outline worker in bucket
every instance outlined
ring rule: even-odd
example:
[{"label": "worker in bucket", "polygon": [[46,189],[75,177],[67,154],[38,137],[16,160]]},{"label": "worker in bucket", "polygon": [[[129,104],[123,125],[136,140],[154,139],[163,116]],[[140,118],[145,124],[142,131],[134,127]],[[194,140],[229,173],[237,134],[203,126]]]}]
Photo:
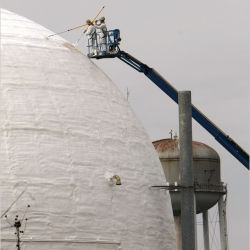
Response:
[{"label": "worker in bucket", "polygon": [[106,54],[107,50],[107,27],[105,23],[105,17],[101,17],[100,19],[95,21],[95,28],[97,29],[97,33],[99,37],[99,48],[101,52],[102,55]]},{"label": "worker in bucket", "polygon": [[90,49],[90,51],[89,49],[91,55],[97,55],[97,38],[96,29],[94,25],[93,24],[89,18],[86,22],[88,26],[88,28],[84,30],[84,32],[86,35],[88,39],[88,45]]}]

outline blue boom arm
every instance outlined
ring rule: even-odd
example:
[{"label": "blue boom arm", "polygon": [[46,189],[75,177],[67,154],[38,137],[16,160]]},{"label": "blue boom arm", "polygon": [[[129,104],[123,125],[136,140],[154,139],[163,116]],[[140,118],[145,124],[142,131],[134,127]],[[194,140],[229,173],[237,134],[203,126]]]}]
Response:
[{"label": "blue boom arm", "polygon": [[[157,72],[153,69],[149,67],[127,53],[119,49],[119,43],[121,40],[120,35],[120,31],[117,29],[108,31],[107,36],[107,40],[104,44],[108,50],[100,54],[98,53],[95,55],[88,54],[89,57],[98,59],[107,58],[113,58],[117,57],[124,62],[136,70],[143,73],[153,82],[165,93],[170,97],[178,104],[178,91],[169,83]],[[211,134],[215,137],[216,140],[225,148],[236,158],[249,170],[249,155],[236,143],[227,135],[214,124],[203,114],[194,106],[192,104],[192,117]]]},{"label": "blue boom arm", "polygon": [[[221,130],[194,106],[192,104],[192,117],[204,128],[211,134],[212,134],[217,141],[225,148],[236,158],[249,170],[249,155],[235,142],[227,135]],[[136,70],[143,73],[153,82],[165,93],[177,103],[178,103],[178,91],[169,83],[157,72],[152,68],[149,67],[127,53],[119,50],[119,51],[116,55],[110,57],[117,57],[124,62]]]}]

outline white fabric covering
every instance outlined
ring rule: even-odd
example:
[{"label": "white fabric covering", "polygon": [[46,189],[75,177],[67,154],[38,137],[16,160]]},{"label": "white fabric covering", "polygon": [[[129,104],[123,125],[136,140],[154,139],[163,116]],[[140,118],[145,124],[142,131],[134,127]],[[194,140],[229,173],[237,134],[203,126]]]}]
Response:
[{"label": "white fabric covering", "polygon": [[[165,191],[150,188],[151,186],[164,183],[165,179],[158,157],[147,135],[129,105],[113,82],[91,61],[61,37],[45,38],[52,32],[25,18],[5,10],[1,10],[1,45],[0,130],[0,174],[1,214],[23,193],[6,214],[12,222],[16,214],[22,215],[27,205],[31,206],[27,213],[28,221],[25,233],[21,236],[23,240],[22,249],[31,250],[57,249],[62,250],[118,250],[175,250],[175,240],[172,211],[169,194]],[[2,249],[16,249],[15,242],[14,228],[8,228],[6,220],[1,218]],[[117,186],[106,177],[111,173],[119,175],[123,185]]]}]

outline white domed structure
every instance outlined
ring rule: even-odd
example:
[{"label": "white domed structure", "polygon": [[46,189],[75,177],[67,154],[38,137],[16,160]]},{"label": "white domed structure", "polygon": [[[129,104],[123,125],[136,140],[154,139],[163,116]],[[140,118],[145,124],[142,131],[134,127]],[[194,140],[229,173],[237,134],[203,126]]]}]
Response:
[{"label": "white domed structure", "polygon": [[[16,249],[15,228],[8,225],[5,214],[12,225],[16,215],[22,216],[28,204],[31,206],[26,215],[28,220],[25,232],[21,235],[22,249],[31,250],[55,249],[60,250],[118,250],[175,250],[175,239],[171,204],[169,195],[166,191],[151,188],[152,185],[162,184],[165,180],[159,159],[147,135],[128,104],[115,85],[97,66],[62,38],[45,39],[52,32],[25,18],[5,10],[1,10],[1,58],[0,123],[1,127],[0,140],[1,145],[0,152],[1,232],[2,249]],[[115,185],[110,179],[114,174],[120,177],[122,185]]]}]

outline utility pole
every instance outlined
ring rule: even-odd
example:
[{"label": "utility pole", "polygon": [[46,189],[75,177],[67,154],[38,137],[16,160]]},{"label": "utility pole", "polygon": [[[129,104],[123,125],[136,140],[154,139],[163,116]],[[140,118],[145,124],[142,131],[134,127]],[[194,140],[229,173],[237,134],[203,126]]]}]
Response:
[{"label": "utility pole", "polygon": [[179,131],[180,157],[181,179],[180,183],[181,185],[181,217],[182,239],[182,250],[196,250],[196,208],[194,190],[194,173],[193,169],[192,146],[192,116],[191,95],[191,91],[178,91],[179,117]]}]

